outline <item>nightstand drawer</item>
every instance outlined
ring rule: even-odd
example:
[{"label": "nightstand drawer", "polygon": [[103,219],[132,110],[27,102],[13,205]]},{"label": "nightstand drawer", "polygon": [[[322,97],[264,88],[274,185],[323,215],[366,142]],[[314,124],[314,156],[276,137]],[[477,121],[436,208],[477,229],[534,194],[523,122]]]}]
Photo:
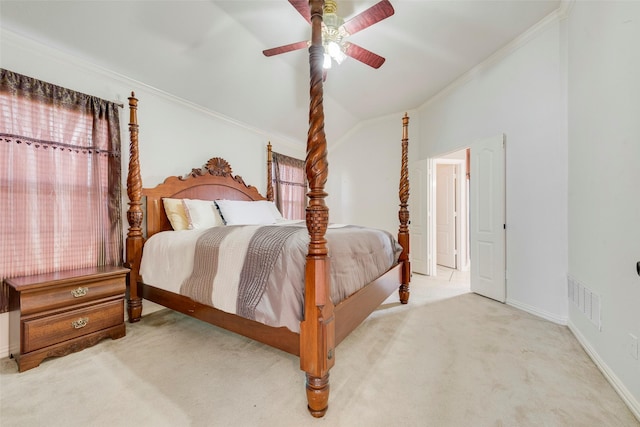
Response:
[{"label": "nightstand drawer", "polygon": [[118,299],[50,316],[23,321],[22,353],[26,353],[57,343],[61,342],[123,323],[124,315],[124,305],[123,298]]},{"label": "nightstand drawer", "polygon": [[126,281],[124,276],[120,277],[108,277],[92,282],[86,282],[53,288],[46,289],[41,289],[29,292],[24,292],[21,296],[21,314],[28,315],[37,312],[59,308],[94,300],[100,299],[125,293],[126,287]]}]

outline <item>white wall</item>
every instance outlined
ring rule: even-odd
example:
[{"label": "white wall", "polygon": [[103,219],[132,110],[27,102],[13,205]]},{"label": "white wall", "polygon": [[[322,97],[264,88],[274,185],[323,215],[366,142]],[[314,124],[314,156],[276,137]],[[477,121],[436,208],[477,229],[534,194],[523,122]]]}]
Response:
[{"label": "white wall", "polygon": [[[129,140],[127,124],[129,120],[128,97],[133,89],[139,101],[138,118],[140,127],[139,144],[142,181],[145,187],[153,187],[170,175],[186,175],[192,168],[201,167],[212,157],[223,157],[229,162],[235,175],[241,175],[247,184],[255,185],[261,193],[265,195],[266,183],[266,144],[270,139],[275,151],[301,158],[305,157],[305,148],[298,143],[276,138],[259,130],[237,122],[174,97],[138,82],[97,67],[61,52],[26,39],[2,29],[0,40],[0,67],[78,91],[125,104],[120,114],[123,167],[123,209],[127,209],[126,182]],[[8,314],[0,314],[0,357],[8,355]]]},{"label": "white wall", "polygon": [[[507,254],[507,302],[548,319],[564,324],[567,320],[566,269],[567,265],[567,143],[564,128],[563,82],[560,76],[563,62],[560,46],[560,21],[553,16],[523,37],[502,53],[475,70],[416,111],[410,113],[410,162],[442,155],[469,146],[476,140],[505,133],[507,143],[506,158]],[[402,112],[396,116],[389,116],[361,124],[330,150],[329,199],[331,221],[363,224],[383,228],[395,232],[397,228],[397,203],[388,203],[397,199]],[[415,203],[419,195],[412,193],[409,204]]]},{"label": "white wall", "polygon": [[[553,18],[517,44],[518,48],[500,62],[494,61],[474,72],[473,77],[463,81],[412,114],[410,129],[410,146],[415,147],[409,162],[441,155],[468,146],[476,140],[504,133],[507,140],[507,268],[508,272],[507,299],[509,303],[560,323],[567,321],[566,275],[567,253],[567,144],[563,129],[563,87],[561,79],[560,23]],[[397,166],[400,154],[392,142],[400,139],[400,113],[397,117],[384,117],[359,126],[330,151],[330,183],[332,220],[383,227],[392,231],[397,225],[397,208],[386,201],[397,197]],[[412,199],[414,203],[419,195],[412,194]]]},{"label": "white wall", "polygon": [[640,419],[640,362],[631,355],[631,333],[640,339],[640,278],[636,273],[636,262],[640,260],[640,199],[638,191],[640,179],[640,14],[640,2],[576,2],[568,19],[568,66],[569,192],[568,207],[569,229],[569,274],[601,297],[601,332],[572,304],[569,313],[570,326]]},{"label": "white wall", "polygon": [[[329,140],[329,175],[326,190],[329,195],[326,200],[330,210],[330,222],[355,224],[383,229],[397,236],[399,225],[398,213],[399,209],[399,188],[401,161],[402,121],[405,111],[399,113],[362,123],[340,140],[334,143]],[[409,164],[417,154],[419,139],[419,118],[415,111],[408,110],[409,122],[408,130],[409,148]],[[410,210],[412,201],[410,193],[409,204]]]},{"label": "white wall", "polygon": [[507,303],[560,323],[565,323],[567,318],[566,274],[567,248],[566,200],[567,196],[567,142],[562,132],[562,82],[559,77],[562,61],[559,47],[560,25],[556,18],[546,21],[511,46],[506,57],[490,60],[420,109],[421,158],[438,157],[442,154],[472,145],[473,141],[505,133],[506,139]]}]

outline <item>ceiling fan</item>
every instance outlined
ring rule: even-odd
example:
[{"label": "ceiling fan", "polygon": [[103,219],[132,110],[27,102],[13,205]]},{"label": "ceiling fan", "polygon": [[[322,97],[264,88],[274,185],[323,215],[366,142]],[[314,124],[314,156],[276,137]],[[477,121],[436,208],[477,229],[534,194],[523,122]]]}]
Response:
[{"label": "ceiling fan", "polygon": [[[395,10],[388,0],[383,0],[347,21],[337,15],[337,5],[335,0],[325,0],[323,13],[322,36],[325,53],[324,69],[330,68],[332,60],[339,64],[347,57],[351,57],[365,64],[377,69],[385,62],[385,58],[346,40],[346,38],[364,29],[393,15]],[[305,41],[299,42],[264,50],[263,54],[268,57],[296,50],[307,48],[311,42]],[[290,4],[311,24],[309,4],[308,0],[289,0]]]}]

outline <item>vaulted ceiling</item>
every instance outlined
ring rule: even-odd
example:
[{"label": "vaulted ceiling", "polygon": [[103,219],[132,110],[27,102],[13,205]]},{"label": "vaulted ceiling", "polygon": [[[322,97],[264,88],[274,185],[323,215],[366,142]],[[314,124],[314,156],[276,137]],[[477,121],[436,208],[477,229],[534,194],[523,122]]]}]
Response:
[{"label": "vaulted ceiling", "polygon": [[[0,25],[10,31],[53,47],[236,120],[293,141],[305,142],[308,124],[309,68],[306,48],[268,58],[261,53],[265,49],[310,39],[310,26],[287,0],[220,0],[62,1],[14,1],[0,0]],[[385,58],[386,62],[376,70],[350,58],[329,70],[324,89],[327,137],[330,143],[339,138],[360,122],[418,107],[457,78],[468,71],[559,7],[561,0],[390,0],[396,12],[390,17],[352,36],[349,40]],[[338,1],[338,14],[347,20],[376,4],[376,0]]]}]

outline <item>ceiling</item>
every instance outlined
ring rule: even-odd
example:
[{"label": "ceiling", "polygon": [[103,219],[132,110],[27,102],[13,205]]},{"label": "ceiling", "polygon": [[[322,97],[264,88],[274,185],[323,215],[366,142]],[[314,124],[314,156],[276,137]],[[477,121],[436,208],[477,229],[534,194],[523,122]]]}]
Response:
[{"label": "ceiling", "polygon": [[[0,26],[13,32],[44,43],[278,137],[304,144],[308,126],[309,70],[308,55],[305,49],[267,58],[261,53],[265,49],[309,39],[310,26],[287,0],[218,0],[64,1],[12,1],[0,0]],[[419,107],[431,97],[559,7],[561,0],[390,0],[395,10],[394,15],[352,36],[349,40],[386,58],[386,62],[376,70],[350,58],[330,70],[324,87],[326,132],[329,143],[338,139],[360,122]],[[338,1],[338,14],[347,20],[375,4],[377,0]]]}]

